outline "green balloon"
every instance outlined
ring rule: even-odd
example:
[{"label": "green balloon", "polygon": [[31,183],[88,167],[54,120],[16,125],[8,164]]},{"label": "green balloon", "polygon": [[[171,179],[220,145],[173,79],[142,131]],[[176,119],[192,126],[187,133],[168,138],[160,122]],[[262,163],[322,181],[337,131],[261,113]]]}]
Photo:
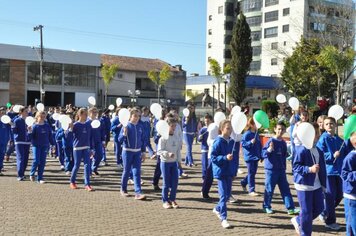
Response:
[{"label": "green balloon", "polygon": [[351,134],[356,131],[356,115],[352,115],[348,117],[345,122],[344,129],[344,138],[345,140],[349,139]]},{"label": "green balloon", "polygon": [[9,102],[6,104],[7,108],[9,108],[13,105]]},{"label": "green balloon", "polygon": [[269,120],[268,116],[264,111],[260,110],[259,110],[255,112],[254,115],[255,120],[259,122],[265,129],[269,128]]}]

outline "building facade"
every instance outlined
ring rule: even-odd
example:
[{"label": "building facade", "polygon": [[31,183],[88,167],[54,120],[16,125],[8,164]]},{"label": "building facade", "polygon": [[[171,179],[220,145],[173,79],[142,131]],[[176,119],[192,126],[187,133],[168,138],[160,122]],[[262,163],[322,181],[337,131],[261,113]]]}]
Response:
[{"label": "building facade", "polygon": [[[130,105],[132,96],[127,91],[132,91],[141,90],[141,92],[136,98],[135,104],[142,105],[148,105],[153,101],[157,101],[157,90],[152,82],[148,78],[146,73],[150,70],[159,70],[167,63],[157,59],[151,59],[105,55],[90,53],[51,49],[44,49],[43,77],[45,96],[45,105],[50,106],[54,106],[70,104],[77,106],[84,106],[88,105],[87,99],[90,95],[96,97],[97,102],[97,106],[102,106],[104,102],[105,87],[100,72],[101,65],[105,63],[115,63],[119,65],[119,70],[109,88],[108,104],[114,104],[117,97],[123,98],[124,104]],[[0,105],[4,105],[9,102],[13,104],[34,104],[36,100],[40,98],[40,67],[39,62],[40,58],[38,49],[29,47],[4,44],[0,44]],[[177,106],[184,104],[184,98],[183,93],[185,89],[186,72],[179,66],[171,67],[172,77],[161,90],[161,97],[167,104],[167,100]]]}]

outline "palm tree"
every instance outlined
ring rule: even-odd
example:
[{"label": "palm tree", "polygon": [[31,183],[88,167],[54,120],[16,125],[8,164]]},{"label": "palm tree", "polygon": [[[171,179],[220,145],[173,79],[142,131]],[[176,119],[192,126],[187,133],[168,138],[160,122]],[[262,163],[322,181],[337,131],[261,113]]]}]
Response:
[{"label": "palm tree", "polygon": [[151,81],[157,86],[158,94],[158,103],[160,103],[160,92],[161,88],[172,76],[169,65],[165,65],[162,69],[161,71],[154,70],[148,71],[148,76]]},{"label": "palm tree", "polygon": [[115,76],[119,69],[119,67],[117,64],[107,65],[109,64],[104,64],[101,69],[101,72],[105,86],[105,108],[107,105],[107,98],[108,88],[109,86],[112,82]]}]

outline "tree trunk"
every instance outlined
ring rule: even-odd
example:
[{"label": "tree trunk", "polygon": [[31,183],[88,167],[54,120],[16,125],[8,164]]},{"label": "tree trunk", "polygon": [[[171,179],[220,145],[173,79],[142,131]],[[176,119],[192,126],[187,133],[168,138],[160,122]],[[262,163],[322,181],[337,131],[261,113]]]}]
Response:
[{"label": "tree trunk", "polygon": [[217,108],[221,108],[220,99],[220,82],[218,81],[217,85],[218,83],[218,100],[217,98],[218,101]]},{"label": "tree trunk", "polygon": [[158,104],[160,104],[160,87],[162,86],[158,85]]},{"label": "tree trunk", "polygon": [[338,105],[340,105],[341,89],[340,86],[341,86],[341,82],[340,79],[341,79],[339,74],[337,74],[337,88],[336,103]]},{"label": "tree trunk", "polygon": [[105,94],[104,105],[105,109],[107,106],[107,97],[108,89],[107,85],[105,89]]}]

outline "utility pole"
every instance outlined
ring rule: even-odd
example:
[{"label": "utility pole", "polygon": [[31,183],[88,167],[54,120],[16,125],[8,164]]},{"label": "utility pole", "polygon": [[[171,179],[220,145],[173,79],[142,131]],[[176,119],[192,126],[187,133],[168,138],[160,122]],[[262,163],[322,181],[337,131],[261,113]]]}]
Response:
[{"label": "utility pole", "polygon": [[33,28],[34,31],[40,31],[40,80],[39,84],[40,88],[40,99],[41,103],[45,104],[45,100],[44,102],[45,97],[45,93],[43,81],[43,60],[44,62],[43,55],[43,35],[42,33],[43,25],[38,25]]}]

